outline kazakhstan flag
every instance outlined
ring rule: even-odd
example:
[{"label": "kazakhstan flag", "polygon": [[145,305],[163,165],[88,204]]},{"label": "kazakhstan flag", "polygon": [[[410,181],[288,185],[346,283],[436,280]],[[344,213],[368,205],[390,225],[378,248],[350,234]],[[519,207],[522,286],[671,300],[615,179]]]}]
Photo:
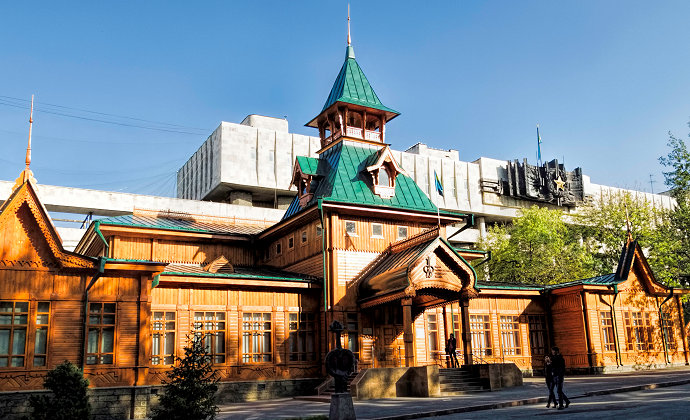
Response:
[{"label": "kazakhstan flag", "polygon": [[437,191],[439,195],[444,197],[444,191],[443,186],[436,172],[437,171],[434,171],[435,185]]}]

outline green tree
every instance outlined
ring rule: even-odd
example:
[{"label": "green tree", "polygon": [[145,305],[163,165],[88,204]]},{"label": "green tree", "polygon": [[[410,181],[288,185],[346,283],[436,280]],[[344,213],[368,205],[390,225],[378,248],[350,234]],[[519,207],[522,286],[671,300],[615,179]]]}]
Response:
[{"label": "green tree", "polygon": [[672,260],[668,262],[673,281],[669,282],[672,286],[681,283],[688,284],[690,272],[690,153],[685,142],[669,133],[668,145],[671,150],[667,156],[660,158],[660,163],[671,170],[664,172],[665,184],[671,188],[670,192],[677,204],[670,214],[669,219],[668,235],[675,240],[669,250]]},{"label": "green tree", "polygon": [[44,381],[44,387],[52,392],[51,396],[42,395],[30,397],[29,403],[32,409],[31,419],[38,420],[85,420],[89,418],[91,409],[87,393],[89,381],[83,377],[82,371],[75,365],[66,360],[54,369],[48,372]]},{"label": "green tree", "polygon": [[183,358],[176,357],[176,364],[168,374],[168,380],[164,382],[164,392],[159,401],[159,406],[153,409],[153,420],[208,420],[215,419],[217,411],[215,396],[217,389],[217,374],[213,367],[204,342],[206,337],[196,335],[191,338],[188,337],[188,344],[184,349],[185,354]]},{"label": "green tree", "polygon": [[642,195],[634,194],[628,191],[603,193],[578,209],[572,216],[572,231],[583,239],[583,244],[593,258],[595,271],[599,274],[612,273],[617,265],[622,246],[626,239],[626,232],[629,227],[632,236],[639,241],[657,278],[667,283],[672,275],[668,268],[671,254],[669,250],[674,248],[674,239],[669,236],[669,211],[657,203],[650,202]]},{"label": "green tree", "polygon": [[[564,220],[564,214],[560,211],[534,206],[528,209],[523,209],[510,225],[497,225],[489,228],[486,239],[479,244],[483,249],[492,251],[492,258],[488,265],[491,280],[518,283],[545,284],[554,284],[593,276],[593,261]],[[485,273],[480,270],[479,277],[485,277]]]}]

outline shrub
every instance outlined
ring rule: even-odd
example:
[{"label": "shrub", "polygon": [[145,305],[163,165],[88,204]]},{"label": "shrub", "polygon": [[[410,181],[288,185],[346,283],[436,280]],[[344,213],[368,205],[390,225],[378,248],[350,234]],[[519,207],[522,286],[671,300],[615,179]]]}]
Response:
[{"label": "shrub", "polygon": [[89,381],[83,377],[83,372],[75,365],[66,360],[54,369],[47,373],[44,383],[44,387],[52,391],[52,395],[31,396],[29,403],[32,408],[31,420],[88,420],[91,409],[87,393]]}]

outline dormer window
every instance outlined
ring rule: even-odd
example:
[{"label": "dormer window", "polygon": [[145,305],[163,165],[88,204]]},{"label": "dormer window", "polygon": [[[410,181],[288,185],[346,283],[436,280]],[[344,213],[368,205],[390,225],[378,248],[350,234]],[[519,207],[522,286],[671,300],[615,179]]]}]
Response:
[{"label": "dormer window", "polygon": [[373,192],[383,198],[392,198],[395,193],[396,177],[400,174],[404,172],[394,159],[389,147],[386,146],[379,151],[374,164],[366,168],[372,178]]},{"label": "dormer window", "polygon": [[299,156],[296,160],[293,173],[291,186],[295,186],[297,189],[297,193],[299,198],[300,206],[304,206],[308,204],[313,197],[313,182],[318,176],[317,174],[318,160],[314,158]]}]

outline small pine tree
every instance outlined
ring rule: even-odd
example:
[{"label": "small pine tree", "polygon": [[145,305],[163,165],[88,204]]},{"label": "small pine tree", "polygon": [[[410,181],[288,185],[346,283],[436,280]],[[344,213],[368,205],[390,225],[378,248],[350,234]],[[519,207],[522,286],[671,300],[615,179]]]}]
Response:
[{"label": "small pine tree", "polygon": [[214,420],[218,409],[216,405],[215,396],[217,389],[217,374],[213,367],[204,342],[205,337],[196,335],[192,338],[188,337],[188,345],[184,349],[185,354],[184,358],[176,357],[176,365],[168,374],[168,380],[164,382],[164,392],[160,399],[158,407],[154,408],[152,420]]},{"label": "small pine tree", "polygon": [[47,373],[44,383],[44,387],[52,392],[52,396],[41,395],[37,396],[31,396],[29,403],[32,408],[32,413],[30,417],[33,420],[88,420],[91,409],[87,393],[89,381],[83,377],[83,372],[75,365],[68,361],[64,361],[54,369]]}]

